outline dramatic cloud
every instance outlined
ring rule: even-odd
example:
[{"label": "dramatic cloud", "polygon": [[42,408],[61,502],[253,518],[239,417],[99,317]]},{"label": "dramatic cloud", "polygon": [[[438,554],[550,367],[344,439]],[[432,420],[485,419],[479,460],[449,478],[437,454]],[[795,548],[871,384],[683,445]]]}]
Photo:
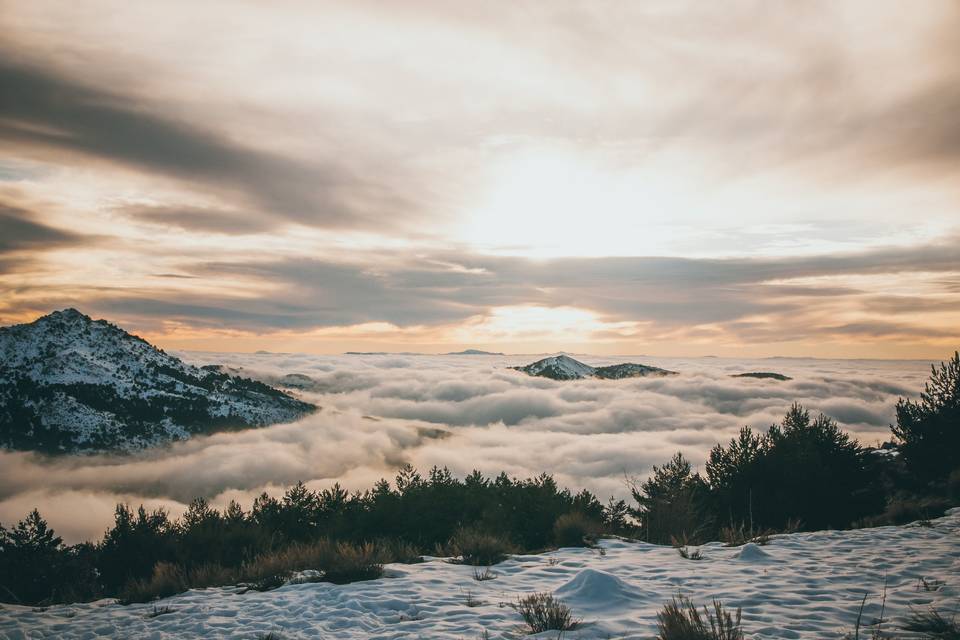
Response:
[{"label": "dramatic cloud", "polygon": [[399,193],[380,193],[377,187],[348,174],[345,167],[330,165],[311,165],[247,147],[194,124],[150,113],[123,95],[90,88],[42,69],[11,64],[9,59],[0,65],[0,83],[5,88],[0,106],[0,139],[10,144],[49,149],[54,155],[68,151],[194,183],[204,188],[243,193],[259,206],[264,218],[276,216],[334,227],[372,224],[365,216],[374,211],[362,212],[349,203],[363,202],[398,205]]},{"label": "dramatic cloud", "polygon": [[[255,349],[448,351],[482,342],[494,350],[578,349],[613,352],[937,357],[960,341],[957,299],[960,168],[958,7],[953,1],[932,0],[906,13],[899,2],[816,2],[769,7],[746,1],[714,6],[698,2],[607,3],[453,7],[441,2],[375,3],[148,5],[97,0],[95,9],[56,0],[10,3],[0,14],[0,197],[35,215],[3,215],[0,266],[0,323],[23,321],[66,304],[109,317],[170,347]],[[86,245],[71,240],[91,234],[104,240]]]},{"label": "dramatic cloud", "polygon": [[46,249],[76,244],[81,241],[81,236],[66,230],[54,228],[37,221],[38,216],[18,207],[9,206],[0,202],[0,227],[3,231],[0,241],[0,254],[21,251],[42,251]]},{"label": "dramatic cloud", "polygon": [[[234,498],[248,505],[263,490],[274,493],[301,479],[317,489],[339,482],[350,489],[363,489],[409,462],[424,470],[434,465],[446,466],[460,476],[476,468],[490,475],[503,471],[521,478],[549,471],[565,486],[590,488],[602,497],[628,495],[623,476],[644,476],[679,449],[701,466],[711,446],[732,437],[743,424],[762,429],[779,420],[794,401],[831,416],[869,445],[887,439],[897,397],[915,395],[929,371],[927,362],[877,361],[686,359],[646,359],[642,361],[680,371],[678,376],[617,381],[560,382],[529,377],[507,368],[530,358],[474,356],[411,356],[383,355],[330,357],[293,354],[216,354],[182,354],[196,364],[222,363],[269,381],[294,373],[309,376],[304,394],[323,407],[319,413],[292,424],[200,438],[132,456],[44,458],[24,453],[0,453],[0,522],[10,523],[36,505],[70,540],[99,536],[111,520],[115,501],[163,505],[178,514],[193,497],[203,495],[221,507]],[[729,377],[736,372],[773,370],[793,377],[787,382]],[[619,359],[582,356],[589,364],[604,365]]]}]

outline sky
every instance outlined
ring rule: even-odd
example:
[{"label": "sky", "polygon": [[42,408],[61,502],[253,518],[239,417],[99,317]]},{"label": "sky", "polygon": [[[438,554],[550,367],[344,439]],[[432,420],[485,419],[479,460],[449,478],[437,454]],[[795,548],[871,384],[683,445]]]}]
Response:
[{"label": "sky", "polygon": [[348,350],[446,352],[470,346],[506,352],[945,359],[960,343],[960,4],[953,1],[667,2],[301,2],[63,2],[11,0],[0,4],[0,324],[23,322],[68,305],[115,322],[167,349],[336,353]]},{"label": "sky", "polygon": [[[630,500],[628,480],[641,480],[679,451],[702,473],[710,448],[735,437],[744,425],[761,432],[780,420],[795,401],[815,415],[824,412],[867,447],[888,440],[898,398],[917,396],[929,374],[928,361],[823,359],[649,358],[644,361],[677,372],[674,376],[608,380],[555,381],[526,375],[507,366],[529,363],[528,356],[258,354],[178,352],[191,365],[223,364],[240,374],[273,383],[286,374],[301,374],[301,396],[321,407],[318,412],[288,424],[194,437],[167,447],[154,447],[129,455],[44,456],[35,453],[0,450],[0,522],[9,527],[36,507],[66,541],[98,540],[112,522],[117,502],[163,508],[179,516],[193,498],[203,496],[221,510],[235,498],[246,510],[263,490],[276,496],[299,480],[318,491],[339,483],[349,491],[370,489],[379,478],[393,479],[399,467],[409,462],[424,473],[433,466],[447,467],[459,478],[476,469],[489,476],[533,477],[545,472],[575,492],[586,488],[605,502],[610,497]],[[772,371],[792,378],[786,381],[730,377],[750,371]],[[583,357],[585,363],[596,366],[622,362],[616,357]]]}]

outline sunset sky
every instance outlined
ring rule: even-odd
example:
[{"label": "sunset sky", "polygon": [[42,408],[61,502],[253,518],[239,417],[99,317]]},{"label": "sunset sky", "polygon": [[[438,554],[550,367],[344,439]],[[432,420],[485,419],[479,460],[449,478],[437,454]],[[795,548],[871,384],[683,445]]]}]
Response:
[{"label": "sunset sky", "polygon": [[960,10],[958,2],[506,2],[52,2],[0,2],[0,324],[20,323],[68,305],[115,322],[168,349],[333,352],[353,350],[446,352],[470,346],[510,352],[576,351],[600,354],[807,356],[943,359],[960,345]]}]

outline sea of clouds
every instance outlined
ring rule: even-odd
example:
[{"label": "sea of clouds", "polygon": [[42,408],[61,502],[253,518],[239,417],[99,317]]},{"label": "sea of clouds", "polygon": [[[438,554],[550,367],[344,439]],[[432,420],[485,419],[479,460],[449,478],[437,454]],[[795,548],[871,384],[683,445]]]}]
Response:
[{"label": "sea of clouds", "polygon": [[[531,362],[540,356],[243,354],[190,352],[177,354],[193,364],[222,364],[268,382],[296,372],[313,380],[299,394],[321,407],[320,411],[295,423],[209,436],[127,456],[71,456],[52,459],[23,452],[0,452],[0,523],[9,526],[36,506],[68,542],[99,538],[111,522],[116,502],[167,508],[177,516],[194,497],[203,496],[219,507],[236,498],[246,509],[262,490],[276,494],[299,479],[316,489],[338,483],[349,489],[366,489],[381,477],[392,478],[397,468],[408,462],[424,471],[435,465],[448,467],[459,476],[476,469],[493,476],[501,471],[523,478],[547,472],[572,489],[588,488],[602,497],[628,497],[627,478],[641,478],[680,450],[700,469],[711,447],[732,437],[745,424],[761,430],[780,420],[793,401],[832,417],[864,443],[874,445],[888,438],[897,398],[917,396],[930,371],[927,361],[612,357],[575,356],[593,366],[629,361],[655,365],[678,372],[678,376],[616,380],[555,381],[528,376],[507,367]],[[794,378],[788,381],[730,377],[748,371],[773,371]]]}]

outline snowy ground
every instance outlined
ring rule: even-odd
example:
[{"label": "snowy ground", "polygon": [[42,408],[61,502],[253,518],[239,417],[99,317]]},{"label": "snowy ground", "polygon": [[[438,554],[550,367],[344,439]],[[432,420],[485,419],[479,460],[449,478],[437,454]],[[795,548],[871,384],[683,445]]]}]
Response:
[{"label": "snowy ground", "polygon": [[[239,593],[232,588],[197,590],[153,604],[122,606],[106,601],[38,610],[4,604],[0,610],[0,638],[254,638],[271,630],[287,638],[416,638],[477,639],[486,630],[491,638],[520,637],[524,633],[519,615],[505,604],[531,592],[550,591],[570,605],[583,624],[564,638],[652,638],[657,610],[678,590],[700,602],[716,596],[732,607],[742,606],[748,638],[836,638],[853,628],[863,594],[869,593],[864,619],[871,620],[879,614],[885,580],[887,585],[885,629],[894,629],[912,607],[921,610],[932,604],[948,615],[960,610],[960,509],[955,509],[928,528],[915,525],[839,532],[820,532],[777,536],[765,547],[726,548],[717,543],[702,546],[703,561],[684,560],[671,548],[613,540],[602,542],[604,553],[587,549],[565,549],[546,554],[518,556],[495,567],[496,580],[474,581],[472,568],[434,559],[418,565],[389,565],[384,579],[341,586],[320,583],[289,585],[267,593]],[[929,592],[918,586],[919,579],[944,582],[940,589]],[[148,618],[155,606],[170,606],[173,612]]]}]

